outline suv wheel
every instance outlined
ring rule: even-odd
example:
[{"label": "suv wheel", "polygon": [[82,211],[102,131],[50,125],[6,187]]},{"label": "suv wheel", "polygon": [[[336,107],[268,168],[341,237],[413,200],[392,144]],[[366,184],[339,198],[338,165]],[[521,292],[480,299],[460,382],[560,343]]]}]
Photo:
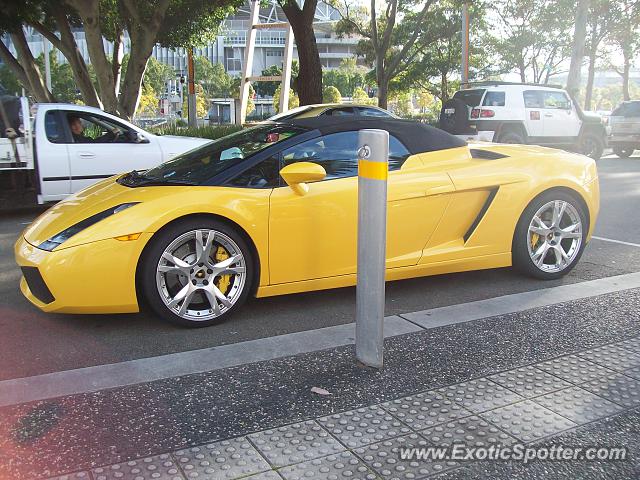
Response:
[{"label": "suv wheel", "polygon": [[580,139],[578,147],[580,152],[584,155],[588,156],[595,160],[599,160],[603,154],[604,148],[604,143],[600,135],[593,133],[588,132],[582,135]]},{"label": "suv wheel", "polygon": [[525,142],[524,136],[519,132],[511,130],[513,131],[508,131],[501,134],[498,141],[499,143],[512,144],[524,144]]},{"label": "suv wheel", "polygon": [[635,149],[632,147],[614,147],[613,150],[616,155],[620,158],[628,158],[633,154]]}]

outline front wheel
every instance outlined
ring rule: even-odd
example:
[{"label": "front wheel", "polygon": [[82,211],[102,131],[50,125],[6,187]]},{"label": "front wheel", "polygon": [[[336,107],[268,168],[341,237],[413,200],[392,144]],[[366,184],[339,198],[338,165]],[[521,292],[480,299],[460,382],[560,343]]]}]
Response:
[{"label": "front wheel", "polygon": [[148,303],[159,316],[175,324],[190,327],[202,327],[211,325],[225,319],[245,301],[251,288],[251,281],[253,277],[253,260],[251,252],[243,238],[236,230],[224,223],[211,219],[195,219],[177,223],[160,232],[143,259],[141,281],[141,289]]},{"label": "front wheel", "polygon": [[523,213],[517,225],[512,247],[513,263],[515,268],[528,275],[541,279],[556,279],[565,275],[574,268],[582,254],[585,245],[588,228],[588,217],[580,203],[571,195],[564,192],[550,191],[538,197],[530,203]]}]

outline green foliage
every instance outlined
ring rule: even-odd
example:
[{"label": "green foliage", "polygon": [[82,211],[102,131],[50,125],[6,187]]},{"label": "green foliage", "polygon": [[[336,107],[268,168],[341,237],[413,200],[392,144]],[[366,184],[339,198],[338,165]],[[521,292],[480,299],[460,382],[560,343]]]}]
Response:
[{"label": "green foliage", "polygon": [[153,116],[157,115],[159,106],[159,99],[153,87],[149,84],[145,84],[143,87],[142,92],[136,112],[136,115],[147,116]]},{"label": "green foliage", "polygon": [[194,59],[194,65],[196,82],[201,84],[207,97],[212,98],[227,98],[232,96],[234,85],[234,80],[225,70],[222,64],[217,63],[213,65],[205,56],[196,56]]},{"label": "green foliage", "polygon": [[323,89],[323,103],[342,103],[342,96],[339,90],[334,86],[328,86]]},{"label": "green foliage", "polygon": [[[281,83],[282,82],[277,81],[273,82],[256,82],[252,85],[255,87],[255,91],[258,96],[265,97],[273,96]],[[290,87],[294,92],[298,93],[298,86],[299,64],[297,60],[292,60],[291,79]],[[261,76],[278,76],[282,75],[282,68],[278,65],[272,65],[262,71]]]},{"label": "green foliage", "polygon": [[366,91],[362,88],[358,87],[353,90],[352,99],[354,104],[365,105],[377,105],[377,97],[370,98]]},{"label": "green foliage", "polygon": [[[57,59],[57,49],[51,49],[49,53],[51,76],[51,89],[53,94],[57,101],[68,103],[74,103],[78,97],[76,85],[71,67],[68,63],[59,63]],[[45,74],[44,55],[40,54],[36,60],[36,63],[44,79]]]},{"label": "green foliage", "polygon": [[[288,105],[289,109],[297,108],[300,103],[299,99],[296,93],[290,90],[289,94],[289,98]],[[279,113],[279,108],[280,96],[281,86],[279,85],[276,89],[273,99],[273,106],[276,112]]]},{"label": "green foliage", "polygon": [[153,133],[161,135],[174,135],[204,138],[214,140],[241,130],[241,127],[236,125],[209,126],[197,127],[183,127],[176,124],[170,124],[163,126],[154,128],[149,130]]},{"label": "green foliage", "polygon": [[[150,57],[145,72],[143,79],[143,84],[152,88],[156,95],[163,95],[166,91],[166,85],[169,80],[176,80],[176,74],[174,70],[170,65],[163,63],[152,57]],[[123,72],[122,76],[123,78],[126,71],[126,67],[123,60]]]},{"label": "green foliage", "polygon": [[409,90],[408,92],[404,92],[394,95],[390,99],[389,106],[390,110],[400,117],[407,118],[412,115],[414,110],[413,105],[413,98],[412,94]]},{"label": "green foliage", "polygon": [[327,86],[332,85],[336,87],[342,94],[349,97],[353,96],[355,88],[362,88],[365,84],[365,76],[368,70],[363,67],[357,66],[355,58],[347,58],[342,60],[340,65],[337,69],[323,70],[323,85]]}]

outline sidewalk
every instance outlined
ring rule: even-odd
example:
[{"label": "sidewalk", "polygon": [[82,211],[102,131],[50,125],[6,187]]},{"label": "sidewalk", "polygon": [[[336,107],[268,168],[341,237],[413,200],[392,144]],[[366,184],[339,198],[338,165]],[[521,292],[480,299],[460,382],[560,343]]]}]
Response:
[{"label": "sidewalk", "polygon": [[[437,475],[450,478],[638,478],[640,462],[640,289],[623,291],[396,336],[385,341],[385,368],[379,372],[355,367],[352,346],[346,346],[162,380],[0,408],[0,480],[16,480],[51,477],[73,479],[253,479],[417,479]],[[571,446],[627,446],[630,460],[612,462],[536,462],[526,465],[517,462],[400,460],[399,447],[440,445],[461,442],[471,446],[560,443]],[[310,392],[313,386],[327,389],[332,395],[323,396]]]}]

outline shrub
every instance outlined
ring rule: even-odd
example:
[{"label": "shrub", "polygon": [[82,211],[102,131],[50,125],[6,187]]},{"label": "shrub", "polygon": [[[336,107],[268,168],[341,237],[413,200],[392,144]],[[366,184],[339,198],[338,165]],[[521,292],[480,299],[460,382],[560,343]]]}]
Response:
[{"label": "shrub", "polygon": [[183,127],[173,124],[172,124],[150,129],[152,133],[160,135],[170,135],[187,136],[214,140],[238,131],[242,128],[240,126],[234,125],[209,126],[195,127]]}]

